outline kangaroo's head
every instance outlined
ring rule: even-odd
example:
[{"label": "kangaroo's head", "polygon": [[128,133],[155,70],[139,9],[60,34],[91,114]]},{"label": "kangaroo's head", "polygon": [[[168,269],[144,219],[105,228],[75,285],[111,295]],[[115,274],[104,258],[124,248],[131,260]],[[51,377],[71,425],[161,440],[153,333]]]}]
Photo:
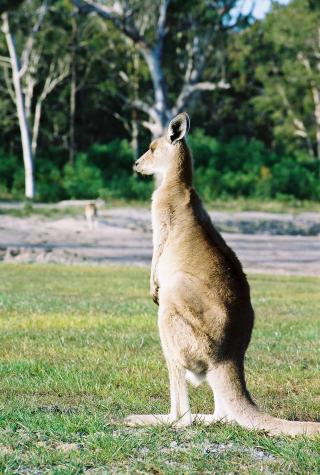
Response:
[{"label": "kangaroo's head", "polygon": [[169,171],[174,173],[174,170],[181,169],[183,166],[183,158],[186,157],[191,166],[191,159],[189,150],[184,140],[184,138],[188,132],[190,125],[190,120],[188,114],[184,112],[179,114],[171,120],[165,135],[152,141],[147,152],[144,153],[135,163],[134,170],[145,175],[155,175],[162,177]]}]

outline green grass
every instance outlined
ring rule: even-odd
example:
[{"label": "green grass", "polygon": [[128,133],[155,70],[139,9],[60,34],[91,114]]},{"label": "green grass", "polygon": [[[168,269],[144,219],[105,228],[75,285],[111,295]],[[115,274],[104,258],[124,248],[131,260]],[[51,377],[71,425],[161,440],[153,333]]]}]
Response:
[{"label": "green grass", "polygon": [[[148,296],[148,270],[129,268],[110,268],[22,265],[0,265],[0,473],[39,474],[107,474],[111,473],[168,474],[316,474],[320,472],[319,440],[309,440],[303,437],[292,439],[284,437],[270,438],[263,433],[247,431],[238,427],[219,424],[210,427],[196,426],[180,430],[166,427],[132,429],[121,424],[122,418],[131,413],[167,412],[169,408],[167,374],[159,343],[156,320],[156,308]],[[319,320],[320,304],[319,279],[296,277],[250,276],[252,295],[257,317],[255,330],[247,359],[248,385],[257,402],[275,415],[292,419],[316,420],[319,416]],[[206,386],[190,391],[193,411],[212,412],[213,404],[210,392]]]}]

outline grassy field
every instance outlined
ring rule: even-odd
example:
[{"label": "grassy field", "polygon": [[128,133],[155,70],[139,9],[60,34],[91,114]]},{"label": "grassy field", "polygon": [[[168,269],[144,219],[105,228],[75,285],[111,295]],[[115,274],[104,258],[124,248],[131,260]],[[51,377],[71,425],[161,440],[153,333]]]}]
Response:
[{"label": "grassy field", "polygon": [[[238,427],[221,424],[205,427],[200,425],[178,430],[171,427],[142,428],[136,429],[125,427],[120,420],[130,413],[165,412],[169,410],[167,375],[159,344],[156,321],[156,308],[148,296],[148,271],[142,269],[44,266],[3,264],[0,268],[0,382],[0,473],[15,474],[111,474],[115,473],[164,474],[320,474],[319,440],[308,440],[303,437],[292,439],[283,437],[271,438],[260,432],[249,432]],[[250,276],[254,306],[256,310],[256,325],[247,359],[248,385],[257,402],[275,415],[292,419],[319,420],[319,324],[320,304],[319,279],[264,276]],[[206,386],[191,390],[192,408],[198,412],[211,412],[213,408],[212,396]]]}]

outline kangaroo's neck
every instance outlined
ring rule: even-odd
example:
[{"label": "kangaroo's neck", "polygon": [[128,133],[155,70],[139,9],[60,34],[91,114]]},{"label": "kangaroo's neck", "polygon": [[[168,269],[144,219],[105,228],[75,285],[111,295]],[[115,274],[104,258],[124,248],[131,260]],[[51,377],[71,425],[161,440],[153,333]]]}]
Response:
[{"label": "kangaroo's neck", "polygon": [[183,142],[177,146],[177,150],[175,158],[163,175],[158,187],[155,192],[152,200],[162,207],[165,207],[175,209],[180,205],[190,198],[190,191],[192,188],[192,174],[193,170],[192,163],[192,158],[189,150],[185,142]]}]

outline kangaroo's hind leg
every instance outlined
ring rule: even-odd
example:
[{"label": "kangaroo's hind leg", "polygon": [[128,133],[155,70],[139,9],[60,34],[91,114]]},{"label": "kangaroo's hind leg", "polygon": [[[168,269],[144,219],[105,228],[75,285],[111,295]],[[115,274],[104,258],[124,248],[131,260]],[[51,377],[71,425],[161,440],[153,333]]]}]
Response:
[{"label": "kangaroo's hind leg", "polygon": [[179,320],[179,316],[170,314],[164,315],[160,308],[159,315],[159,328],[162,347],[167,364],[169,376],[170,390],[170,414],[161,414],[133,415],[126,418],[125,422],[129,425],[144,425],[169,424],[174,423],[180,426],[188,425],[192,423],[192,418],[189,404],[187,383],[186,380],[186,371],[179,360],[179,350],[175,343],[175,334],[172,333],[171,322]]},{"label": "kangaroo's hind leg", "polygon": [[180,426],[189,425],[192,421],[188,398],[187,388],[184,369],[178,367],[171,362],[167,362],[169,374],[171,408],[169,414],[157,414],[131,415],[125,419],[125,424],[133,426],[166,424],[169,424],[175,423]]},{"label": "kangaroo's hind leg", "polygon": [[178,425],[188,425],[192,423],[192,420],[189,402],[188,391],[186,379],[186,370],[183,368],[176,365],[176,363],[167,360],[168,372],[169,372],[170,392],[170,417],[172,421],[177,421]]}]

